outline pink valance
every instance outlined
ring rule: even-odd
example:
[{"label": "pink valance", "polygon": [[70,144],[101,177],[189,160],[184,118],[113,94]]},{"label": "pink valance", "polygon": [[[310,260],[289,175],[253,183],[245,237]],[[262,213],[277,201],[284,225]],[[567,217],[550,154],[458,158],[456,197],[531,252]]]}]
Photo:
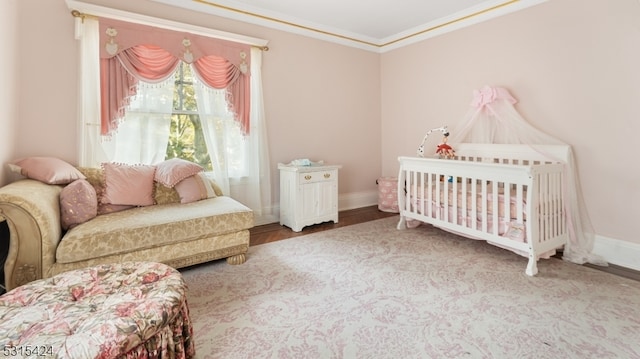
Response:
[{"label": "pink valance", "polygon": [[135,95],[138,81],[156,83],[164,80],[171,76],[181,61],[192,64],[198,77],[209,86],[218,89],[228,89],[228,101],[245,134],[249,132],[250,98],[250,46],[223,40],[109,19],[100,18],[101,103],[101,135],[108,135],[117,129],[119,121],[124,117],[125,108],[129,105],[131,96]]},{"label": "pink valance", "polygon": [[[193,64],[195,72],[199,79],[211,87],[219,89],[227,88],[228,96],[228,103],[232,106],[231,110],[235,113],[244,133],[249,133],[250,124],[249,120],[250,110],[250,80],[249,76],[244,76],[238,67],[235,66],[225,59],[217,56],[206,56],[199,59]],[[228,87],[227,84],[233,84]]]}]

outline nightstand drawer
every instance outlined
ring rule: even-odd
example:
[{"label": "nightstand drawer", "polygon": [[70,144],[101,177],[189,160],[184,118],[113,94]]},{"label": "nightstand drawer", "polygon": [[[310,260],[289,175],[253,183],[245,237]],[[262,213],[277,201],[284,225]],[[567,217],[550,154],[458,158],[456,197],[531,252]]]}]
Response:
[{"label": "nightstand drawer", "polygon": [[332,170],[328,171],[323,171],[313,172],[299,173],[298,175],[300,184],[320,182],[331,181],[337,181],[337,170]]}]

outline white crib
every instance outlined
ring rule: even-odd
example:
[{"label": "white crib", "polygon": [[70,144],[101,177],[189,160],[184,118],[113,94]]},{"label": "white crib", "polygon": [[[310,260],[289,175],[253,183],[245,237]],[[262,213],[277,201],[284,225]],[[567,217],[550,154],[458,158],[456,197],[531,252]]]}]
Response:
[{"label": "white crib", "polygon": [[399,157],[398,198],[400,217],[397,229],[406,229],[408,220],[417,220],[469,238],[481,239],[529,258],[525,273],[531,276],[537,274],[537,259],[547,258],[568,241],[568,234],[563,197],[563,173],[571,148],[564,145],[534,145],[480,144],[463,143],[452,145],[456,152],[455,159],[422,158],[418,157]]}]

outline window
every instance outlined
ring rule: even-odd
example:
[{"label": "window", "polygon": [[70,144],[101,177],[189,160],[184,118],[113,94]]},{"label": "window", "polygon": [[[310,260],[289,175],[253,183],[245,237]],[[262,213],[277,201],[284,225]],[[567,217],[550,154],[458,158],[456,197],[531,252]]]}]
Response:
[{"label": "window", "polygon": [[[136,96],[132,97],[131,102],[125,110],[125,116],[116,133],[102,143],[108,158],[112,161],[132,164],[139,163],[153,164],[169,158],[180,158],[197,163],[209,172],[215,172],[210,153],[225,154],[217,156],[218,168],[223,168],[231,179],[239,179],[248,175],[247,141],[239,125],[229,107],[226,90],[208,88],[197,80],[190,65],[181,62],[172,77],[160,84],[153,84],[141,81],[138,83]],[[199,106],[207,108],[204,120],[208,125],[209,131],[203,127]],[[214,138],[208,141],[204,132],[208,132]],[[198,103],[198,93],[203,103]],[[210,151],[209,147],[219,149]],[[171,98],[171,106],[167,106]]]},{"label": "window", "polygon": [[193,74],[190,67],[183,62],[181,63],[176,71],[175,78],[175,84],[173,106],[168,143],[166,150],[166,159],[175,158],[180,158],[194,162],[200,165],[208,171],[212,171],[211,160],[207,149],[199,116],[197,110],[197,104],[193,81]]},{"label": "window", "polygon": [[[102,162],[115,162],[153,164],[169,158],[180,157],[200,164],[209,171],[224,193],[251,208],[256,216],[256,223],[268,223],[273,221],[271,204],[269,159],[262,98],[261,69],[261,50],[244,43],[233,43],[204,35],[206,29],[198,30],[198,36],[175,29],[158,28],[105,18],[87,18],[77,20],[81,45],[79,134],[80,152],[79,166],[98,166]],[[160,35],[158,47],[132,43],[128,40],[139,38],[142,31],[149,36]],[[105,111],[125,116],[103,116]],[[111,102],[113,95],[124,101]],[[147,70],[155,71],[159,66],[161,71],[150,74]],[[137,68],[148,64],[154,68]],[[223,68],[222,73],[209,70]],[[135,96],[128,96],[133,88]],[[190,63],[181,63],[180,58]]]}]

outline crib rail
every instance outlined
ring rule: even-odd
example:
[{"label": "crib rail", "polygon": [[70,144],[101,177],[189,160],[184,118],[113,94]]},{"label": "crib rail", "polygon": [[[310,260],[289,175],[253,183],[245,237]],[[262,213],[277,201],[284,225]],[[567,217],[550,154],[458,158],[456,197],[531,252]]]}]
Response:
[{"label": "crib rail", "polygon": [[445,160],[432,158],[400,157],[400,170],[398,180],[398,198],[400,213],[398,228],[405,228],[407,219],[422,221],[471,238],[482,239],[531,258],[526,273],[533,276],[538,271],[535,262],[541,254],[566,244],[567,234],[562,196],[562,164],[532,159],[520,164],[483,155],[480,156],[464,156],[454,160]]}]

